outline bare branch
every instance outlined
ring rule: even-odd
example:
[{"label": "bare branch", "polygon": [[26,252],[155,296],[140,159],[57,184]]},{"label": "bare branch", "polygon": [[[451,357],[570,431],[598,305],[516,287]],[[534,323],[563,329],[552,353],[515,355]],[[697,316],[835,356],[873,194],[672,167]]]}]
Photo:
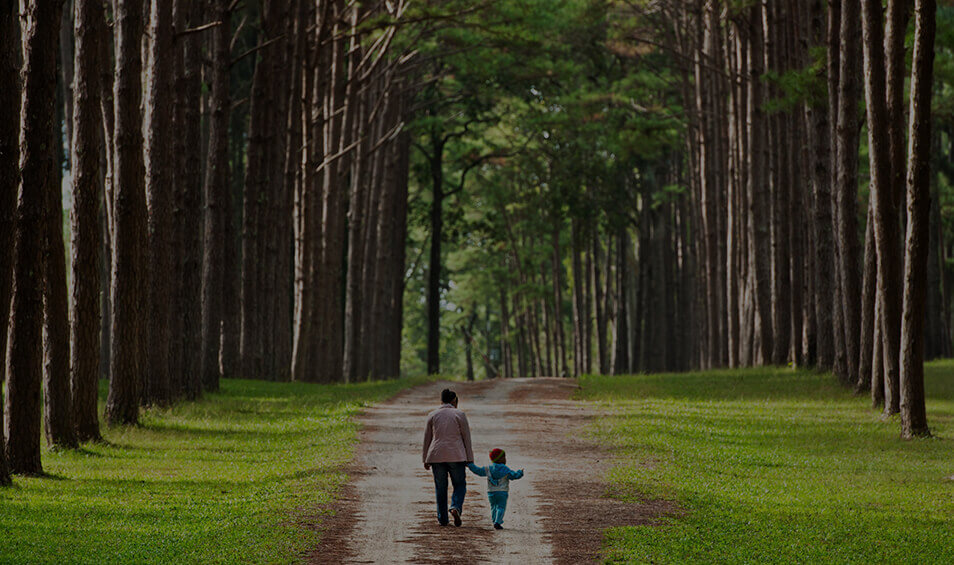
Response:
[{"label": "bare branch", "polygon": [[211,22],[197,27],[184,30],[175,34],[175,39],[189,34],[198,33],[212,28],[221,25],[222,23],[220,20],[215,22]]},{"label": "bare branch", "polygon": [[251,55],[280,40],[284,38],[286,34],[281,34],[243,53],[237,57],[232,59],[230,66],[233,66],[246,57]]}]

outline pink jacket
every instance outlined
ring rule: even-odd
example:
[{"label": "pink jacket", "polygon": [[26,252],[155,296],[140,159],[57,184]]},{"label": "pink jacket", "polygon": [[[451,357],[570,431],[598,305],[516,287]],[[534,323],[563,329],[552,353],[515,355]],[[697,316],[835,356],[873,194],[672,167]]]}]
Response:
[{"label": "pink jacket", "polygon": [[423,463],[462,462],[473,462],[474,458],[471,443],[471,439],[468,421],[464,412],[454,407],[450,404],[445,404],[430,413],[426,425],[423,447]]}]

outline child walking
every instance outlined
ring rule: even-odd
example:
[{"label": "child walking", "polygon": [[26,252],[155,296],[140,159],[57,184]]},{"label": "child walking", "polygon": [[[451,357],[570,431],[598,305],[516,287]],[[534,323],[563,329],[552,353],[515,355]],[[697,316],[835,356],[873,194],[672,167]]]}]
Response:
[{"label": "child walking", "polygon": [[488,497],[491,507],[493,525],[495,529],[501,530],[509,493],[509,481],[522,478],[524,474],[523,470],[514,471],[506,466],[506,454],[503,449],[495,448],[490,453],[491,464],[486,467],[480,467],[468,462],[468,467],[471,471],[479,476],[486,476],[488,484]]}]

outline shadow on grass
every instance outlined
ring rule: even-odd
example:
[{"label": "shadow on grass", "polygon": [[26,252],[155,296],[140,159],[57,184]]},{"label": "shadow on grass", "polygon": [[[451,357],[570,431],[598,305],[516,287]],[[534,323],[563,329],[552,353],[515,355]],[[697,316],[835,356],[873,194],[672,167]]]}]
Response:
[{"label": "shadow on grass", "polygon": [[36,473],[14,473],[13,476],[16,477],[45,480],[50,481],[70,481],[70,478],[62,475],[43,471]]},{"label": "shadow on grass", "polygon": [[[104,454],[82,446],[72,450],[68,453],[85,457],[102,458],[106,456]],[[88,445],[94,445],[98,447],[110,448],[115,446],[104,440],[102,440]]]}]

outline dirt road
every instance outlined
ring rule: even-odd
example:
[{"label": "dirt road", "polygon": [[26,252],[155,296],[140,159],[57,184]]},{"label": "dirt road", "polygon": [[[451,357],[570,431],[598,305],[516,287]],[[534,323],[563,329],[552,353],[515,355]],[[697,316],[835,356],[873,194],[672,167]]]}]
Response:
[{"label": "dirt road", "polygon": [[[606,454],[582,431],[591,414],[585,404],[572,399],[576,381],[564,379],[514,379],[472,383],[434,383],[413,389],[365,411],[359,447],[349,472],[351,479],[335,508],[335,515],[322,526],[326,531],[321,544],[310,557],[314,563],[576,563],[597,561],[603,529],[614,526],[650,523],[671,509],[660,500],[628,505],[606,496],[606,486],[600,481],[607,467]],[[507,451],[509,467],[525,470],[525,478],[511,483],[511,492],[503,531],[493,530],[486,495],[486,479],[468,473],[468,487],[461,527],[441,527],[437,524],[432,475],[421,466],[421,445],[427,413],[439,406],[440,391],[446,387],[454,389],[469,420],[477,465],[486,465],[491,448],[500,447]]]}]

